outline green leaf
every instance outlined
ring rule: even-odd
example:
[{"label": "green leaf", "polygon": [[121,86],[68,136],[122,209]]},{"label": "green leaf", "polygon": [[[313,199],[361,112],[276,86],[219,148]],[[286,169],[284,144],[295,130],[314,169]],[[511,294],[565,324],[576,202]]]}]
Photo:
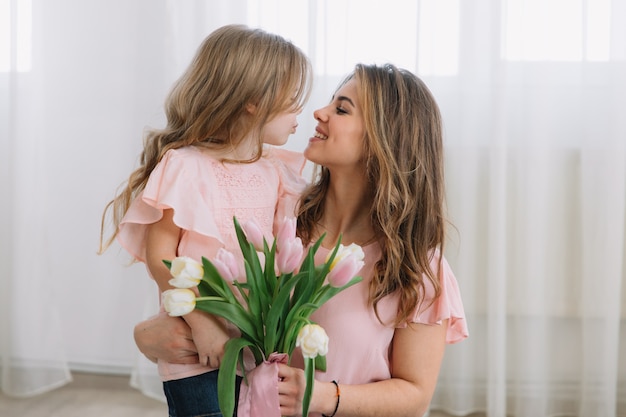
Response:
[{"label": "green leaf", "polygon": [[261,296],[258,286],[259,274],[261,274],[261,279],[263,278],[257,253],[252,244],[248,243],[235,217],[234,219],[240,245],[244,259],[244,263],[246,274],[246,285],[249,289],[247,296],[247,306],[256,324],[260,327],[262,327],[262,322],[261,307],[262,303],[259,297]]},{"label": "green leaf", "polygon": [[[270,353],[277,349],[276,339],[280,336],[282,332],[277,332],[277,327],[282,317],[284,323],[283,312],[287,311],[286,307],[289,305],[289,298],[293,287],[298,280],[298,276],[292,276],[280,289],[268,311],[266,321],[265,343],[264,345],[266,353]],[[291,354],[291,352],[283,352],[286,353]]]},{"label": "green leaf", "polygon": [[300,315],[304,304],[308,303],[311,298],[313,297],[315,288],[314,271],[307,271],[309,272],[299,273],[299,281],[296,287],[300,286],[299,290],[294,291],[289,312],[286,319],[286,326],[289,326],[292,321],[294,316]]},{"label": "green leaf", "polygon": [[263,323],[262,319],[261,308],[261,301],[259,298],[260,296],[257,283],[257,279],[255,274],[252,270],[248,262],[246,260],[245,264],[246,274],[246,284],[249,288],[248,295],[247,304],[251,319],[255,324],[262,334]]},{"label": "green leaf", "polygon": [[166,266],[168,270],[171,270],[171,267],[172,261],[167,260],[163,260],[163,262]]},{"label": "green leaf", "polygon": [[316,358],[305,358],[305,370],[306,386],[302,403],[302,416],[308,416],[308,412],[310,404],[313,387],[315,379],[315,366]]},{"label": "green leaf", "polygon": [[303,277],[299,281],[294,290],[292,301],[292,307],[296,305],[297,302],[306,298],[305,293],[308,293],[312,291],[314,286],[315,268],[311,269],[300,269],[297,275],[301,275]]},{"label": "green leaf", "polygon": [[253,345],[248,340],[241,338],[235,338],[228,341],[225,345],[225,352],[220,365],[217,382],[219,406],[223,416],[233,416],[235,407],[235,391],[237,363],[241,360],[244,348]]},{"label": "green leaf", "polygon": [[234,303],[239,304],[239,303],[227,281],[221,276],[210,260],[202,256],[202,263],[204,270],[203,278],[198,287],[201,295],[218,295]]},{"label": "green leaf", "polygon": [[276,242],[275,239],[271,248],[268,247],[266,242],[264,241],[265,268],[264,295],[269,301],[270,297],[275,297],[275,293],[278,282],[278,277],[276,276],[275,269]]},{"label": "green leaf", "polygon": [[197,287],[200,295],[202,297],[212,296],[213,297],[218,297],[224,299],[226,298],[219,294],[219,292],[214,290],[213,286],[205,280],[201,280]]},{"label": "green leaf", "polygon": [[239,292],[244,301],[245,305],[248,305],[249,300],[248,297],[248,293],[249,287],[246,283],[241,283],[235,280],[233,283],[233,285]]},{"label": "green leaf", "polygon": [[248,259],[247,256],[250,256],[249,243],[241,226],[235,216],[233,219],[236,234],[239,244],[244,256],[244,259]]},{"label": "green leaf", "polygon": [[263,339],[250,315],[245,309],[238,305],[232,304],[225,301],[207,300],[202,300],[202,298],[198,298],[196,302],[196,309],[198,309],[224,318],[232,323],[240,329],[242,333],[248,340],[261,346],[263,345],[262,341]]},{"label": "green leaf", "polygon": [[[312,279],[314,273],[316,269],[314,257],[322,242],[326,234],[324,233],[316,242],[313,246],[310,247],[304,260],[299,270],[299,273],[304,274],[308,274]],[[300,293],[306,285],[308,281],[302,282],[304,283],[299,283],[295,290],[294,295],[294,299],[300,299],[301,297]]]},{"label": "green leaf", "polygon": [[348,283],[341,287],[333,287],[329,285],[324,286],[320,292],[318,292],[316,299],[312,301],[319,307],[320,306],[340,292],[356,284],[361,281],[363,277],[357,276],[351,279]]},{"label": "green leaf", "polygon": [[322,372],[326,372],[326,356],[318,355],[315,359],[315,370],[321,371]]}]

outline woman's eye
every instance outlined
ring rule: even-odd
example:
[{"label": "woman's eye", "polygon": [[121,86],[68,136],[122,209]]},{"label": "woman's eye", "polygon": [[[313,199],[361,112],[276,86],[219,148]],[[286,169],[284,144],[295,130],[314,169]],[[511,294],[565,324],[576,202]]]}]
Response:
[{"label": "woman's eye", "polygon": [[341,107],[336,107],[336,112],[339,114],[347,114],[348,112]]}]

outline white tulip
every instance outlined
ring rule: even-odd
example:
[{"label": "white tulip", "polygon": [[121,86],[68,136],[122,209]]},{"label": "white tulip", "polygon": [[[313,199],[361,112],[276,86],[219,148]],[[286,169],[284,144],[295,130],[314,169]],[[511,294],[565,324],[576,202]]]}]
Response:
[{"label": "white tulip", "polygon": [[177,257],[171,262],[170,272],[174,278],[169,281],[169,284],[177,288],[191,288],[197,286],[203,277],[204,271],[202,264],[191,258],[187,257]]},{"label": "white tulip", "polygon": [[314,358],[319,355],[324,356],[328,353],[328,345],[329,339],[324,329],[320,326],[316,324],[308,324],[303,326],[298,335],[296,341],[296,346],[301,348],[302,354],[304,358]]},{"label": "white tulip", "polygon": [[[330,267],[331,270],[339,263],[345,258],[349,257],[353,257],[357,262],[363,262],[365,255],[360,245],[353,243],[345,247],[343,244],[339,244],[339,248],[333,261]],[[330,257],[331,252],[328,256],[327,259]]]},{"label": "white tulip", "polygon": [[162,297],[162,303],[165,310],[171,316],[182,316],[189,313],[194,310],[196,303],[196,295],[191,289],[171,289],[163,292]]}]

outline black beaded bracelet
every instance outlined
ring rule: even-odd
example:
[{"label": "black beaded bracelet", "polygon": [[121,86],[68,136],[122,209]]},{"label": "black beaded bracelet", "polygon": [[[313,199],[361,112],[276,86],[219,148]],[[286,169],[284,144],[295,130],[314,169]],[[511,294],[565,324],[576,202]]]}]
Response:
[{"label": "black beaded bracelet", "polygon": [[335,408],[332,414],[328,416],[323,414],[322,413],[322,417],[334,417],[338,410],[339,405],[340,401],[340,389],[338,384],[337,381],[333,380],[331,381],[336,387],[336,392],[337,400]]}]

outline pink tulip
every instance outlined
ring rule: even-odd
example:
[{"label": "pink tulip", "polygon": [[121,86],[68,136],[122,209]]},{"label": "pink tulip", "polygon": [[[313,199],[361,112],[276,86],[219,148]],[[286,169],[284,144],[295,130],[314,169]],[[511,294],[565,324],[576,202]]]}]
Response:
[{"label": "pink tulip", "polygon": [[277,250],[280,251],[281,246],[286,244],[296,238],[296,233],[297,219],[294,217],[284,217],[282,221],[279,226],[278,232],[276,238]]},{"label": "pink tulip", "polygon": [[263,251],[264,247],[264,235],[260,227],[253,218],[241,224],[241,226],[249,242],[254,246],[257,251]]},{"label": "pink tulip", "polygon": [[330,267],[330,271],[327,278],[331,286],[336,287],[341,287],[347,284],[360,271],[364,264],[364,254],[360,246],[352,244],[346,247],[341,245]]},{"label": "pink tulip", "polygon": [[215,258],[211,261],[223,279],[229,282],[232,282],[242,276],[241,269],[239,264],[234,254],[222,248],[220,248],[217,253]]},{"label": "pink tulip", "polygon": [[304,249],[300,238],[293,238],[286,241],[282,241],[281,245],[277,251],[276,256],[276,263],[280,272],[283,273],[293,273],[300,264],[302,260]]}]

